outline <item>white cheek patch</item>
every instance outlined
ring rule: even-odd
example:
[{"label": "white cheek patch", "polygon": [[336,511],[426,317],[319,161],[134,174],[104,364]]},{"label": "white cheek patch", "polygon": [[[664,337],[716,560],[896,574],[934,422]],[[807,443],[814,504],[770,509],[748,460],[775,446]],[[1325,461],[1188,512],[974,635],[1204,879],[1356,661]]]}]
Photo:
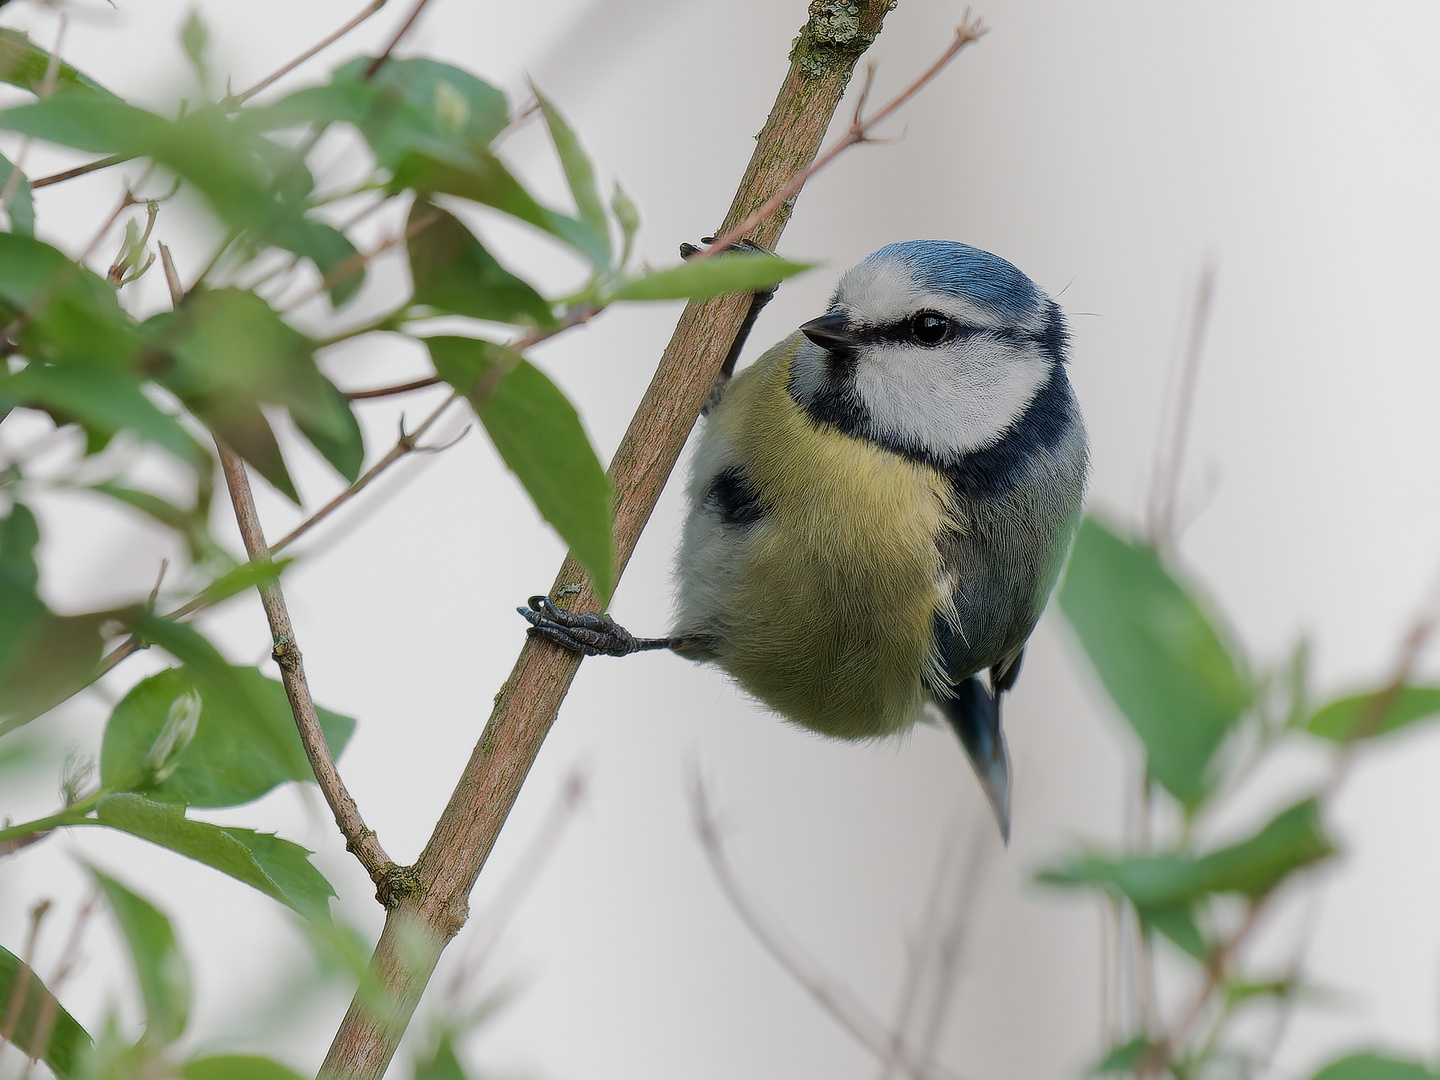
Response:
[{"label": "white cheek patch", "polygon": [[906,345],[873,345],[860,349],[854,384],[868,410],[876,439],[917,446],[942,455],[962,455],[994,445],[1030,405],[1050,376],[1051,363],[1041,355],[983,336],[935,348]]}]

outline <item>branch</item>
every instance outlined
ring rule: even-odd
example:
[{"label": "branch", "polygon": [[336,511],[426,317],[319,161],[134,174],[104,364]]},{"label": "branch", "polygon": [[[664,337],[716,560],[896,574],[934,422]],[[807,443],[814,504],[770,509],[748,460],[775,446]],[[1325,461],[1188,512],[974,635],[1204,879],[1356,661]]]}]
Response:
[{"label": "branch", "polygon": [[367,400],[399,395],[434,386],[443,381],[437,376],[430,376],[405,383],[365,390],[345,392],[345,397],[350,400]]},{"label": "branch", "polygon": [[252,86],[239,94],[231,95],[224,104],[232,107],[241,105],[320,52],[346,35],[360,25],[383,7],[387,0],[373,0],[370,4],[350,20],[324,39]]},{"label": "branch", "polygon": [[[259,585],[260,599],[272,632],[273,645],[272,656],[281,669],[282,679],[305,753],[319,785],[350,851],[361,863],[377,887],[377,895],[385,902],[397,865],[386,854],[375,832],[367,827],[354,800],[341,779],[323,733],[303,670],[302,659],[278,580]],[[217,439],[216,444],[239,529],[251,563],[266,564],[272,557],[263,535],[244,461]],[[179,306],[185,295],[168,248],[161,244],[161,258],[173,305]]]},{"label": "branch", "polygon": [[30,181],[31,190],[57,184],[96,171],[117,165],[133,159],[133,155],[116,154],[96,161],[38,179]]},{"label": "branch", "polygon": [[417,2],[399,29],[380,55],[375,58],[367,67],[362,77],[367,82],[374,77],[409,30],[429,0],[417,0]]},{"label": "branch", "polygon": [[810,179],[846,150],[861,143],[873,141],[869,133],[895,112],[931,81],[968,45],[977,41],[989,31],[980,18],[972,21],[967,7],[950,46],[932,65],[905,89],[871,117],[865,118],[863,114],[874,73],[873,64],[867,71],[867,78],[855,110],[849,132],[809,166],[797,172],[792,179],[750,214],[718,235],[702,254],[709,256],[724,250],[746,236],[760,223],[796,197]]},{"label": "branch", "polygon": [[[411,871],[413,890],[390,909],[370,967],[371,978],[388,1000],[377,1010],[370,986],[351,1003],[320,1072],[332,1080],[378,1080],[384,1074],[444,947],[466,920],[468,897],[579,667],[578,655],[528,636],[481,736],[422,855]],[[688,304],[612,463],[616,574],[622,573],[751,303],[742,293]],[[859,56],[879,32],[890,0],[858,0],[858,34],[842,45],[823,45],[824,27],[819,13],[801,31],[786,75],[721,231],[743,221],[813,160]],[[791,213],[783,198],[755,229],[754,240],[773,249]],[[578,562],[567,557],[554,586],[580,584],[575,607],[594,606],[596,597]]]},{"label": "branch", "polygon": [[703,781],[697,770],[692,783],[691,794],[695,828],[709,863],[727,899],[750,931],[766,950],[810,995],[834,1019],[884,1064],[916,1080],[933,1080],[954,1075],[932,1069],[914,1058],[898,1032],[889,1030],[877,1019],[844,987],[767,920],[748,897],[728,859]]}]

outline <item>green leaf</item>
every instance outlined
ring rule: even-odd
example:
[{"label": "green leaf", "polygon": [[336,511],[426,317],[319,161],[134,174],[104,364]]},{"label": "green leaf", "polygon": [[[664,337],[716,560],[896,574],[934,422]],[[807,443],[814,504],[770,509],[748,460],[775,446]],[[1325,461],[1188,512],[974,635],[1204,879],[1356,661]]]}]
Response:
[{"label": "green leaf", "polygon": [[1356,1053],[1331,1063],[1315,1074],[1312,1080],[1434,1080],[1437,1074],[1418,1062],[1394,1059],[1373,1053]]},{"label": "green leaf", "polygon": [[181,30],[180,41],[183,49],[193,68],[203,82],[206,76],[207,64],[205,55],[209,42],[209,35],[196,10],[192,9]]},{"label": "green leaf", "polygon": [[1196,807],[1209,791],[1208,762],[1250,701],[1254,693],[1242,662],[1188,591],[1170,575],[1151,549],[1125,541],[1091,515],[1080,526],[1060,596],[1060,605],[1111,697],[1144,743],[1151,775],[1187,807]]},{"label": "green leaf", "polygon": [[602,607],[609,602],[615,582],[612,542],[611,494],[609,481],[572,405],[544,374],[511,351],[491,343],[468,338],[440,336],[425,339],[439,377],[469,397],[501,457],[520,480],[542,515],[560,534],[592,577]]},{"label": "green leaf", "polygon": [[[230,667],[224,679],[196,675],[192,669],[169,669],[141,681],[115,706],[104,732],[100,760],[100,781],[105,791],[142,791],[153,801],[203,807],[225,807],[251,802],[285,781],[314,781],[312,772],[298,735],[283,686],[252,668]],[[153,750],[177,704],[193,698],[199,700],[199,720],[192,738],[164,763],[155,763]],[[338,757],[352,735],[356,721],[324,709],[316,709],[332,756]],[[161,766],[169,770],[156,777]]]},{"label": "green leaf", "polygon": [[[9,206],[9,213],[12,231],[33,238],[35,216],[32,189],[28,180],[22,172],[17,179],[16,184]],[[6,158],[0,155],[0,192],[8,185],[10,176],[15,166]]]},{"label": "green leaf", "polygon": [[597,189],[593,166],[566,120],[532,83],[531,88],[541,108],[581,220],[605,243],[607,263],[609,259],[609,223]]},{"label": "green leaf", "polygon": [[1381,714],[1374,711],[1379,695],[1386,693],[1385,689],[1350,696],[1333,701],[1319,709],[1305,725],[1310,732],[1321,737],[1340,742],[1389,733],[1415,722],[1440,714],[1440,687],[1405,686],[1401,688]]},{"label": "green leaf", "polygon": [[90,872],[104,893],[125,938],[145,1004],[147,1040],[158,1046],[167,1045],[179,1037],[186,1027],[191,997],[190,974],[167,917],[147,901],[113,879],[91,867]]},{"label": "green leaf", "polygon": [[330,885],[308,860],[308,850],[272,835],[235,827],[222,827],[185,818],[184,808],[158,803],[129,792],[102,797],[97,806],[97,822],[141,838],[212,867],[247,884],[314,921],[329,922],[328,899],[335,895]]},{"label": "green leaf", "polygon": [[617,181],[614,187],[611,208],[617,222],[621,227],[624,239],[624,245],[619,265],[623,267],[628,263],[632,249],[634,237],[640,225],[640,218],[638,209]]},{"label": "green leaf", "polygon": [[250,292],[229,288],[192,294],[180,310],[153,316],[140,327],[153,348],[170,361],[156,377],[278,487],[294,496],[269,427],[256,406],[262,403],[284,405],[310,441],[349,482],[357,478],[363,459],[363,438],[345,397],[320,373],[313,360],[314,342],[285,323],[264,300]]},{"label": "green leaf", "polygon": [[1149,907],[1138,910],[1143,925],[1160,933],[1192,957],[1203,961],[1210,954],[1211,949],[1200,930],[1190,909],[1183,906],[1168,907]]},{"label": "green leaf", "polygon": [[361,130],[381,167],[393,170],[405,155],[413,152],[466,163],[472,150],[483,149],[509,122],[504,94],[459,68],[423,58],[389,59],[370,80],[364,77],[372,61],[362,56],[335,71],[328,85],[303,89],[271,105],[245,110],[239,122],[255,130],[273,130],[301,125],[347,122]]},{"label": "green leaf", "polygon": [[[34,92],[42,86],[51,60],[50,53],[32,43],[24,32],[9,28],[0,28],[0,81]],[[56,67],[55,77],[57,84],[64,84],[114,98],[113,94],[98,83],[68,64],[61,62]]]},{"label": "green leaf", "polygon": [[304,1080],[298,1073],[269,1058],[244,1055],[215,1055],[190,1060],[180,1067],[179,1076],[186,1080]]},{"label": "green leaf", "polygon": [[1091,1075],[1111,1073],[1125,1073],[1134,1071],[1153,1046],[1145,1036],[1137,1036],[1128,1042],[1111,1049],[1107,1056],[1090,1070]]},{"label": "green leaf", "polygon": [[367,265],[349,239],[332,226],[307,218],[294,217],[272,231],[271,238],[276,244],[312,261],[324,279],[333,283],[328,291],[333,307],[339,308],[358,294],[365,281]]},{"label": "green leaf", "polygon": [[88,1033],[61,1004],[19,957],[0,947],[0,997],[7,1015],[19,1003],[13,1026],[7,1033],[8,1040],[29,1057],[44,1061],[60,1080],[68,1080],[75,1075],[79,1060],[90,1048],[92,1041]]},{"label": "green leaf", "polygon": [[687,261],[676,267],[625,281],[609,298],[613,301],[646,301],[680,299],[701,300],[721,295],[767,289],[784,279],[809,269],[814,264],[798,263],[765,254],[738,252]]},{"label": "green leaf", "polygon": [[55,616],[37,595],[38,571],[33,554],[41,534],[33,514],[24,504],[15,503],[7,517],[0,520],[0,734],[29,722],[92,681],[97,670],[103,644],[100,628],[114,613],[98,613],[67,617]]},{"label": "green leaf", "polygon": [[74,422],[104,442],[119,431],[128,430],[172,454],[194,470],[210,467],[210,459],[178,421],[158,408],[143,393],[140,380],[125,373],[79,364],[50,365],[34,363],[13,375],[0,371],[0,398],[47,412],[58,425]]},{"label": "green leaf", "polygon": [[425,201],[417,200],[410,214],[409,229],[414,230],[407,241],[414,287],[411,303],[441,313],[509,323],[525,323],[548,326],[555,322],[550,305],[530,285],[506,271],[457,218]]},{"label": "green leaf", "polygon": [[238,565],[212,581],[194,598],[198,606],[208,608],[242,592],[266,585],[279,579],[280,575],[295,561],[287,556],[264,562],[246,562]]},{"label": "green leaf", "polygon": [[584,256],[598,269],[606,268],[609,256],[609,243],[583,222],[540,205],[493,155],[486,151],[472,151],[463,164],[418,154],[407,155],[397,167],[387,190],[395,194],[410,188],[424,195],[436,193],[448,194],[489,206],[542,230],[571,247]]},{"label": "green leaf", "polygon": [[453,1034],[447,1030],[442,1030],[432,1053],[416,1058],[413,1071],[414,1080],[467,1080],[466,1074],[455,1052]]},{"label": "green leaf", "polygon": [[[1095,885],[1128,897],[1142,912],[1153,916],[1156,911],[1186,907],[1214,893],[1233,893],[1255,898],[1269,892],[1293,871],[1327,858],[1335,850],[1321,828],[1318,805],[1314,799],[1307,799],[1280,813],[1250,838],[1198,857],[1183,851],[1115,859],[1092,855],[1081,856],[1038,876],[1040,881],[1060,885]],[[1168,932],[1158,922],[1155,928]]]}]

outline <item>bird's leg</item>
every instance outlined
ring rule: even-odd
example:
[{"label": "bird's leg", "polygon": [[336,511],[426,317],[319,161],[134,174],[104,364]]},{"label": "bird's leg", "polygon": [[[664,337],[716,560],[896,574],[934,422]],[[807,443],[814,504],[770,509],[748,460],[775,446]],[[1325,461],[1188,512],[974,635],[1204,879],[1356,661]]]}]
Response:
[{"label": "bird's leg", "polygon": [[572,613],[556,606],[548,596],[532,596],[528,602],[529,606],[516,609],[531,624],[532,632],[570,650],[589,656],[601,655],[624,656],[640,651],[672,648],[683,641],[678,638],[637,638],[606,615],[596,612]]},{"label": "bird's leg", "polygon": [[[706,414],[718,404],[731,377],[741,352],[760,312],[775,294],[775,286],[765,290],[753,293],[750,305],[717,375],[716,381],[702,409],[702,414]],[[775,253],[749,240],[741,239],[731,246],[731,250],[771,255]],[[681,258],[687,260],[701,254],[702,249],[689,243],[682,243],[680,247]],[[708,245],[714,241],[716,237],[703,237],[702,242]]]}]

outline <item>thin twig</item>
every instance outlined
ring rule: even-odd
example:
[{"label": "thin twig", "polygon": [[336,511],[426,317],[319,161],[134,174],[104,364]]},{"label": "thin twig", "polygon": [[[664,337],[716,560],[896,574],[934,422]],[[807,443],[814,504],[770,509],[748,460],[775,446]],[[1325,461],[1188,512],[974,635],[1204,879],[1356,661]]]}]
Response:
[{"label": "thin twig", "polygon": [[399,436],[391,450],[352,484],[328,503],[298,525],[269,548],[269,554],[273,556],[279,553],[348,501],[357,495],[387,469],[402,458],[418,450],[423,451],[430,448],[420,447],[417,442],[434,424],[452,403],[460,398],[458,394],[449,397],[428,416],[414,432],[406,433],[402,422]]},{"label": "thin twig", "polygon": [[417,2],[394,36],[380,55],[375,58],[367,67],[362,77],[367,82],[374,77],[389,58],[393,51],[408,32],[429,0],[417,0]]},{"label": "thin twig", "polygon": [[78,912],[56,969],[48,984],[49,993],[42,999],[32,1032],[32,1050],[30,1063],[26,1067],[25,1077],[30,1076],[30,1068],[36,1060],[44,1059],[49,1049],[49,1044],[60,1009],[58,997],[61,988],[74,971],[81,957],[80,946],[85,930],[98,899],[98,892],[93,892]]},{"label": "thin twig", "polygon": [[351,400],[364,400],[381,398],[399,395],[437,385],[443,381],[437,376],[431,376],[404,383],[367,390],[351,391],[345,391],[345,397]]},{"label": "thin twig", "polygon": [[841,154],[853,146],[873,140],[869,132],[892,115],[933,79],[967,46],[977,41],[989,31],[981,19],[971,20],[970,10],[967,6],[950,46],[932,65],[899,94],[872,116],[862,116],[873,78],[873,67],[869,71],[847,133],[808,167],[796,175],[755,210],[730,229],[723,231],[702,253],[702,257],[719,253],[743,238],[762,221],[766,220],[787,201],[798,195],[808,181]]},{"label": "thin twig", "polygon": [[116,154],[92,162],[41,178],[30,181],[32,190],[49,186],[132,160],[135,155]]},{"label": "thin twig", "polygon": [[745,925],[771,956],[796,980],[825,1011],[882,1062],[917,1080],[954,1076],[915,1059],[899,1033],[887,1029],[853,995],[783,933],[771,925],[751,901],[729,861],[704,782],[697,771],[692,778],[691,793],[695,829],[709,863],[724,894]]},{"label": "thin twig", "polygon": [[335,31],[301,54],[241,93],[232,95],[223,104],[233,107],[241,105],[255,95],[271,85],[359,26],[382,8],[388,0],[373,0],[369,5]]},{"label": "thin twig", "polygon": [[[260,598],[273,635],[273,656],[280,670],[302,744],[316,779],[350,851],[366,870],[384,901],[397,866],[384,851],[375,832],[367,827],[357,806],[341,778],[321,728],[302,665],[302,659],[280,585],[273,580],[259,586]],[[217,439],[216,446],[241,535],[250,563],[263,565],[271,561],[243,460]],[[172,303],[178,306],[185,297],[168,248],[160,246],[166,280],[170,285]]]},{"label": "thin twig", "polygon": [[1194,408],[1195,395],[1205,336],[1212,309],[1216,271],[1214,262],[1207,262],[1202,269],[1195,291],[1185,349],[1181,361],[1180,382],[1168,449],[1157,453],[1157,464],[1151,498],[1149,529],[1151,544],[1162,551],[1174,545],[1176,537],[1176,512],[1184,455]]}]

